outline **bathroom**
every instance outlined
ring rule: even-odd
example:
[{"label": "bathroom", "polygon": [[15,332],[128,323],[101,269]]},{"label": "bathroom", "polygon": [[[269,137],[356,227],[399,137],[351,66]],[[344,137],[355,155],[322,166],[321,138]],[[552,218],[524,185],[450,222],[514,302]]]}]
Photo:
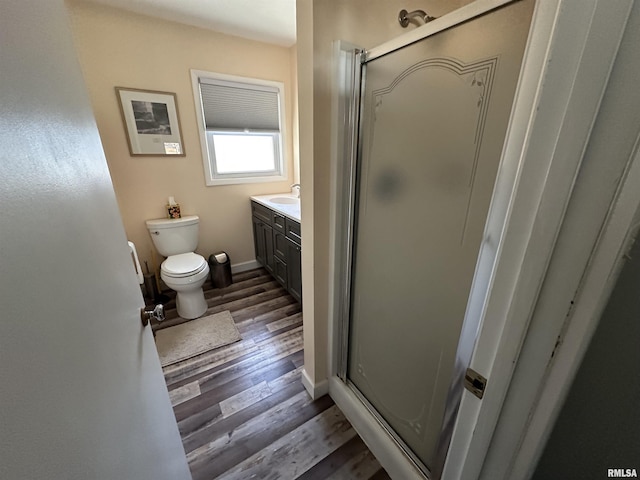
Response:
[{"label": "bathroom", "polygon": [[[315,122],[303,117],[308,111],[310,96],[308,92],[298,92],[298,75],[307,75],[315,68],[311,65],[299,66],[300,53],[296,44],[283,46],[266,44],[133,13],[91,2],[68,0],[70,18],[81,67],[85,78],[128,239],[136,245],[141,264],[158,268],[162,259],[153,248],[145,220],[164,217],[168,197],[172,197],[180,204],[182,215],[198,215],[201,221],[197,253],[207,258],[210,253],[225,251],[230,257],[234,274],[256,267],[249,197],[259,195],[288,192],[293,184],[302,183],[303,291],[303,311],[305,335],[303,383],[314,399],[328,392],[326,350],[311,347],[313,341],[322,341],[328,309],[326,279],[330,274],[329,263],[313,262],[309,255],[328,256],[329,228],[317,228],[328,221],[330,162],[316,162],[314,166],[308,160],[331,156],[328,142],[314,141],[314,152],[302,150],[309,147],[309,126]],[[285,109],[283,135],[287,178],[283,181],[207,186],[191,70],[204,71],[281,82],[284,86]],[[145,89],[175,93],[185,156],[134,156],[130,153],[114,86]],[[351,2],[340,6],[345,24],[319,27],[319,58],[332,56],[331,41],[336,38],[372,46],[405,32],[396,20],[398,5],[380,2],[374,7]],[[314,115],[329,123],[330,91],[316,90],[313,100]],[[434,2],[429,5],[431,15],[440,16],[469,2]],[[314,14],[321,25],[323,15],[330,16],[329,5],[323,3]],[[401,6],[411,9],[423,6],[417,0]],[[314,268],[305,268],[305,260],[316,264]],[[143,53],[130,45],[144,45]],[[361,19],[363,11],[369,12],[370,18]],[[299,110],[298,98],[306,102]],[[306,142],[299,142],[300,135],[306,135]],[[328,68],[326,82],[332,79]],[[420,25],[416,19],[410,28]]]},{"label": "bathroom", "polygon": [[[198,63],[210,56],[229,64],[230,52],[245,42],[236,38],[229,40],[202,30],[165,22],[161,39],[153,42],[153,33],[145,28],[157,22],[135,15],[123,15],[108,7],[69,0],[68,7],[77,51],[108,163],[127,237],[137,243],[142,262],[152,262],[149,238],[144,226],[144,220],[163,216],[167,196],[173,196],[181,204],[184,214],[197,213],[202,219],[199,250],[204,254],[225,249],[236,265],[253,261],[249,197],[257,194],[286,192],[292,183],[302,183],[302,235],[306,241],[303,255],[305,339],[305,365],[310,393],[315,396],[326,392],[331,348],[324,348],[332,333],[328,319],[331,315],[333,266],[324,260],[331,256],[332,211],[330,205],[332,170],[331,72],[332,40],[338,38],[359,45],[375,45],[398,35],[397,7],[368,2],[323,2],[312,7],[306,2],[298,2],[298,25],[314,26],[299,37],[297,46],[278,49],[275,56],[246,54],[253,65],[236,65],[232,74],[251,76],[267,75],[278,56],[286,71],[280,79],[287,87],[289,101],[299,97],[302,103],[287,102],[290,117],[287,134],[293,141],[288,145],[289,177],[285,182],[247,186],[205,187],[192,105],[193,98],[188,71],[193,68],[216,72],[218,65]],[[176,92],[186,156],[182,157],[131,157],[128,152],[122,122],[117,107],[114,85]],[[439,17],[459,5],[437,3],[429,12]],[[407,8],[421,8],[416,2],[408,2]],[[184,38],[194,36],[196,45]]]},{"label": "bathroom", "polygon": [[[338,38],[364,45],[375,45],[406,32],[397,22],[398,4],[386,2],[338,2],[340,23],[329,22],[331,6],[327,1],[319,5],[314,21],[319,40],[304,36],[292,44],[274,45],[134,13],[96,2],[68,0],[67,5],[76,48],[103,145],[127,237],[135,244],[143,270],[159,266],[163,259],[154,251],[145,220],[165,217],[168,196],[172,196],[180,204],[183,215],[197,214],[200,218],[197,253],[206,258],[213,252],[227,251],[234,273],[257,267],[251,220],[250,196],[289,192],[292,184],[302,183],[302,236],[305,240],[302,256],[303,309],[306,329],[305,368],[307,388],[315,398],[327,392],[327,350],[313,347],[315,342],[323,342],[327,334],[328,296],[327,281],[332,273],[328,263],[314,261],[314,257],[329,258],[331,157],[330,85],[331,67],[323,66],[322,81],[308,78],[315,68],[309,55],[300,55],[298,44],[309,50],[311,40],[318,43],[316,58],[329,61],[332,55],[331,40]],[[193,69],[203,71],[281,82],[284,86],[284,100],[283,151],[287,180],[281,181],[207,186],[191,76]],[[114,87],[137,88],[175,93],[185,156],[131,156]],[[467,0],[430,2],[432,15],[441,16],[466,4]],[[401,5],[409,9],[424,7],[418,0]],[[316,92],[298,91],[298,84],[306,90],[314,82]],[[300,9],[298,21],[308,22],[305,11]],[[144,54],[130,45],[144,45]],[[408,29],[419,26],[417,19]],[[309,118],[310,107],[316,120]]]}]

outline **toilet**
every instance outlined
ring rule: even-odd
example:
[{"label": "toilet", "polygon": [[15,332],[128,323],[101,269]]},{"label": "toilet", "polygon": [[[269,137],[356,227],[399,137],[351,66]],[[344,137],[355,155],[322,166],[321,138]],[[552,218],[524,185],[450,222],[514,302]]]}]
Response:
[{"label": "toilet", "polygon": [[166,258],[161,265],[161,278],[167,286],[176,292],[176,306],[178,315],[185,319],[192,319],[197,318],[204,314],[208,307],[204,295],[202,287],[209,274],[209,264],[201,255],[194,253],[198,242],[199,216],[185,216],[178,219],[155,219],[145,221],[156,250]]}]

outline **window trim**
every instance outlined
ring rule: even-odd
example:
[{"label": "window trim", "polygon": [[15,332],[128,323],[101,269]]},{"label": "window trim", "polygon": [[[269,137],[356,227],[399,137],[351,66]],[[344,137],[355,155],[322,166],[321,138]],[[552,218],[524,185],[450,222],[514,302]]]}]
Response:
[{"label": "window trim", "polygon": [[[288,160],[286,156],[286,125],[284,83],[253,78],[230,75],[206,71],[191,69],[192,88],[202,155],[205,179],[205,184],[209,186],[286,181],[288,177]],[[209,145],[205,123],[199,80],[202,77],[231,82],[249,83],[254,85],[276,87],[279,91],[280,121],[279,142],[277,142],[276,149],[279,154],[276,159],[278,165],[275,173],[267,174],[255,172],[246,173],[218,174],[215,170],[213,160],[210,155]]]}]

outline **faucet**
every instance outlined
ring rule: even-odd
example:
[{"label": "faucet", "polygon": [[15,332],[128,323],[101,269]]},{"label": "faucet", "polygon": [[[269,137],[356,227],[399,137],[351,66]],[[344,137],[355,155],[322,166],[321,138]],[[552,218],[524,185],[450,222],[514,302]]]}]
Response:
[{"label": "faucet", "polygon": [[300,195],[300,190],[301,186],[299,183],[296,183],[292,184],[290,188],[291,188],[293,194],[294,190],[293,189],[297,187],[298,190],[297,191],[296,195],[299,199]]}]

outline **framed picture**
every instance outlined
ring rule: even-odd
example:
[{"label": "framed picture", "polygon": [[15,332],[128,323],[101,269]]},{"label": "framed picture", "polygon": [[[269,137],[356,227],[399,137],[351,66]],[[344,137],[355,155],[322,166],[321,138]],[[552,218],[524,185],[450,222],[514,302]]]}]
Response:
[{"label": "framed picture", "polygon": [[117,87],[116,91],[128,141],[131,156],[185,156],[182,140],[175,93]]}]

